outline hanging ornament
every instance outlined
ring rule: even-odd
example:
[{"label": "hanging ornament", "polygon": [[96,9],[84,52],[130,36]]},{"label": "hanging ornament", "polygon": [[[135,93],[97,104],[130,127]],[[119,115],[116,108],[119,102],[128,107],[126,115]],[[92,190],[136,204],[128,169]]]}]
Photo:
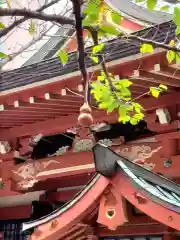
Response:
[{"label": "hanging ornament", "polygon": [[78,118],[78,122],[81,126],[86,127],[88,127],[93,124],[93,118],[91,114],[92,111],[88,103],[84,103],[82,107],[80,109],[80,114]]}]

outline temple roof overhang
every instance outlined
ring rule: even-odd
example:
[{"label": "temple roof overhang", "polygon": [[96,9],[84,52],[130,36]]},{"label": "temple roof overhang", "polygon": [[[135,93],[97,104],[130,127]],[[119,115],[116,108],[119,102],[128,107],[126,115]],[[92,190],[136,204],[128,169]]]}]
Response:
[{"label": "temple roof overhang", "polygon": [[[82,227],[81,232],[83,235],[85,231],[85,225],[81,224],[91,212],[98,212],[98,222],[112,229],[116,229],[119,225],[124,224],[128,221],[123,198],[130,202],[137,208],[152,218],[163,224],[173,228],[179,231],[180,229],[178,222],[180,218],[180,186],[169,180],[137,165],[118,155],[103,145],[98,144],[93,148],[96,170],[101,174],[96,174],[83,190],[68,203],[58,210],[54,211],[53,213],[38,220],[23,224],[23,230],[35,227],[35,231],[30,238],[34,240],[64,239],[75,226]],[[112,196],[115,200],[115,204],[112,203]]]}]

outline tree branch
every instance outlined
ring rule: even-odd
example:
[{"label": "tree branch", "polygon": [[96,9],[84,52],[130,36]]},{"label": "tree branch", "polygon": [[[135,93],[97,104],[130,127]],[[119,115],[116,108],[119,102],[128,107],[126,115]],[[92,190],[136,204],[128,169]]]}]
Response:
[{"label": "tree branch", "polygon": [[31,11],[27,9],[16,9],[0,8],[0,16],[23,16],[29,19],[37,19],[47,21],[54,21],[63,25],[65,24],[74,25],[74,20],[70,19],[70,18],[59,15],[53,14],[47,14],[35,11]]},{"label": "tree branch", "polygon": [[176,52],[180,52],[180,49],[174,46],[172,46],[162,43],[152,40],[143,38],[135,35],[128,35],[128,39],[134,40],[138,40],[139,42],[151,44],[158,47],[168,50],[171,50]]},{"label": "tree branch", "polygon": [[9,55],[8,56],[7,58],[3,59],[1,64],[0,65],[1,68],[7,64],[7,63],[11,61],[20,54],[26,50],[38,41],[42,39],[45,35],[52,27],[51,25],[49,28],[42,32],[41,32],[39,36],[33,38],[30,42],[23,46],[16,52],[13,53]]},{"label": "tree branch", "polygon": [[[7,34],[9,32],[14,29],[14,27],[18,26],[19,25],[30,18],[26,17],[28,16],[24,16],[24,17],[20,19],[13,22],[12,24],[5,28],[0,31],[0,38],[1,38]],[[39,13],[55,4],[59,2],[61,0],[54,0],[50,2],[49,3],[44,5],[35,11]]]},{"label": "tree branch", "polygon": [[[100,55],[98,56],[100,64],[107,78],[110,88],[112,92],[115,90],[115,87],[114,87],[110,78],[109,73],[106,66],[105,60],[103,55]],[[98,39],[98,35],[97,31],[93,30],[94,29],[89,29],[90,32],[94,43],[94,45],[98,45],[99,44]]]},{"label": "tree branch", "polygon": [[85,63],[85,52],[83,34],[82,20],[81,7],[81,1],[79,0],[73,0],[73,9],[75,16],[76,26],[75,24],[76,32],[77,42],[79,55],[78,60],[79,66],[84,82],[85,89],[85,93],[84,98],[85,96],[85,102],[88,102],[89,88],[89,82],[88,75]]}]

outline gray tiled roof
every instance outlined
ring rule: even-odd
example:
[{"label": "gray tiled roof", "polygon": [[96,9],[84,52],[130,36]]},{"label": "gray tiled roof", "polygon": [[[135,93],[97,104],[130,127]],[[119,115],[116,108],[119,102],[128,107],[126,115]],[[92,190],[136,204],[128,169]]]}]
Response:
[{"label": "gray tiled roof", "polygon": [[[69,54],[69,60],[66,66],[63,67],[60,63],[58,58],[53,58],[42,61],[38,63],[27,66],[22,67],[17,69],[0,73],[0,91],[8,90],[14,88],[30,84],[48,79],[58,76],[73,72],[78,70],[77,59],[77,52],[73,52]],[[119,38],[115,39],[109,41],[105,43],[105,46],[103,51],[106,55],[106,60],[107,62],[125,57],[139,53],[139,42],[134,41],[124,42]],[[175,25],[171,22],[167,22],[154,27],[148,28],[135,33],[133,33],[151,39],[153,35],[156,42],[157,41],[162,42],[166,41],[167,42],[175,36]],[[87,67],[92,66],[92,62],[88,57],[86,60]],[[87,51],[90,51],[90,48],[87,48]]]},{"label": "gray tiled roof", "polygon": [[[119,12],[129,18],[133,18],[133,20],[137,19],[143,22],[145,22],[149,24],[160,24],[164,22],[170,21],[172,19],[172,15],[158,11],[149,11],[145,8],[142,8],[142,7],[135,4],[132,1],[128,0],[123,0],[119,1],[115,0],[106,0],[107,4],[108,3],[112,6]],[[63,28],[60,28],[56,33],[57,37],[55,36],[51,37],[34,55],[23,64],[23,66],[25,66],[36,63],[45,59],[53,57],[57,50],[61,48],[65,42],[66,40],[59,37],[58,36],[58,35],[63,36],[66,31],[66,35],[72,35],[74,31],[72,30],[68,31]]]}]

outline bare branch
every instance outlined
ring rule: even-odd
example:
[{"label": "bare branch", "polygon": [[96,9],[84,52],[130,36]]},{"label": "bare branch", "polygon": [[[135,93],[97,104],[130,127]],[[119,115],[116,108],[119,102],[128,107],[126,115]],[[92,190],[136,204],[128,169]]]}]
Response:
[{"label": "bare branch", "polygon": [[9,62],[11,61],[20,54],[27,50],[30,47],[38,41],[41,40],[52,27],[51,25],[50,27],[41,33],[40,34],[40,35],[34,38],[28,43],[24,46],[21,47],[18,51],[13,53],[9,55],[8,56],[7,58],[3,59],[1,64],[0,65],[1,68]]},{"label": "bare branch", "polygon": [[47,14],[35,11],[31,11],[27,9],[16,9],[0,8],[0,16],[21,16],[25,17],[29,19],[37,19],[45,21],[54,21],[59,23],[63,25],[65,24],[74,25],[75,21],[67,17],[59,15],[53,14]]},{"label": "bare branch", "polygon": [[139,42],[151,44],[158,47],[168,50],[171,50],[176,52],[180,52],[180,49],[174,46],[172,46],[162,43],[149,39],[139,37],[135,35],[128,35],[128,39],[134,40],[138,40]]},{"label": "bare branch", "polygon": [[[1,38],[6,35],[6,34],[12,30],[17,26],[24,22],[25,21],[29,19],[26,17],[24,17],[20,19],[13,22],[12,24],[5,28],[0,31],[0,38]],[[50,2],[49,3],[44,5],[35,11],[39,13],[55,4],[59,2],[61,0],[54,0]]]},{"label": "bare branch", "polygon": [[88,95],[89,91],[89,82],[88,75],[85,62],[85,50],[84,45],[83,30],[82,21],[81,6],[81,0],[73,0],[73,8],[75,16],[76,23],[75,28],[76,26],[76,33],[79,56],[78,59],[79,67],[83,78],[85,89],[84,100],[87,104],[89,100],[88,98],[90,96]]}]

